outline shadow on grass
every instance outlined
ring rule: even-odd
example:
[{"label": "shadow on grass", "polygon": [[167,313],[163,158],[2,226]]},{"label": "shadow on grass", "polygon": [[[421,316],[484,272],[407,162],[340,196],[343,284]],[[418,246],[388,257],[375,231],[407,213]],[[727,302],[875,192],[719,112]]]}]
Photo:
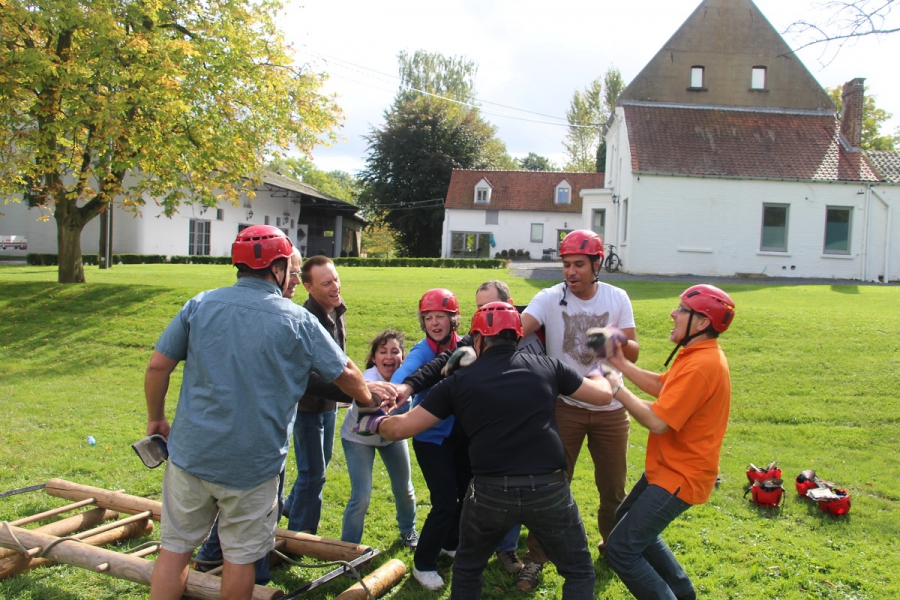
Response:
[{"label": "shadow on grass", "polygon": [[171,319],[184,301],[181,290],[149,285],[125,285],[91,284],[75,286],[41,282],[8,283],[4,283],[4,298],[0,302],[0,345],[12,359],[21,358],[33,364],[41,364],[41,374],[67,375],[84,371],[86,363],[99,363],[104,360],[115,360],[121,356],[118,351],[127,348],[149,348],[161,332],[159,325],[160,318]]},{"label": "shadow on grass", "polygon": [[860,294],[859,286],[855,285],[831,285],[830,287],[833,292],[845,294]]}]

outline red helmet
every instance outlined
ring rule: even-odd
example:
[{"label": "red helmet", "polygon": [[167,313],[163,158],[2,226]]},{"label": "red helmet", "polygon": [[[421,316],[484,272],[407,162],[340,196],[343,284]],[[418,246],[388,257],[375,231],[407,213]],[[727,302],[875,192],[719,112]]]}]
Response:
[{"label": "red helmet", "polygon": [[471,332],[476,332],[488,337],[498,335],[501,331],[511,330],[515,332],[518,338],[522,337],[523,333],[520,315],[514,306],[508,303],[500,301],[496,301],[485,304],[477,310],[472,319]]},{"label": "red helmet", "polygon": [[694,311],[710,319],[714,330],[720,333],[726,331],[732,322],[735,314],[735,304],[728,294],[714,286],[702,284],[690,287],[680,296],[683,302]]},{"label": "red helmet", "polygon": [[419,304],[419,313],[431,311],[441,311],[459,315],[459,311],[458,301],[454,294],[449,290],[441,288],[437,288],[427,291],[421,298]]},{"label": "red helmet", "polygon": [[602,238],[595,232],[587,230],[575,230],[566,235],[561,244],[558,253],[559,257],[563,257],[567,255],[580,254],[590,256],[598,256],[601,260],[604,255],[604,247]]},{"label": "red helmet", "polygon": [[291,257],[293,250],[292,243],[285,233],[277,227],[265,225],[254,225],[239,232],[232,246],[232,265],[244,264],[253,269],[262,269],[267,267],[275,260],[282,257]]}]

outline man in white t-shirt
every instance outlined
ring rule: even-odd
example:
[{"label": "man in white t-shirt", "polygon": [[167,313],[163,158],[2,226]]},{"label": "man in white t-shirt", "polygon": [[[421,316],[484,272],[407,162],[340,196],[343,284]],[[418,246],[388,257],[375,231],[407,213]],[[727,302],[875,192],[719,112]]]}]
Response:
[{"label": "man in white t-shirt", "polygon": [[[584,230],[577,230],[568,234],[560,245],[559,255],[563,262],[564,282],[538,292],[522,314],[523,332],[526,337],[544,326],[547,354],[560,360],[584,376],[596,362],[596,355],[585,343],[585,332],[592,327],[617,326],[629,340],[623,348],[624,355],[632,362],[637,360],[639,352],[632,306],[625,290],[597,281],[603,258],[603,241],[595,232]],[[605,541],[615,525],[615,511],[626,496],[626,457],[630,419],[624,407],[616,400],[605,406],[590,405],[561,395],[557,400],[556,416],[559,433],[565,447],[570,481],[585,437],[594,463],[596,486],[600,496],[598,524],[601,535]],[[529,551],[524,560],[526,567],[520,574],[517,586],[526,591],[535,587],[541,564],[548,559],[535,540],[529,535]],[[597,547],[603,554],[606,543],[602,540]]]}]

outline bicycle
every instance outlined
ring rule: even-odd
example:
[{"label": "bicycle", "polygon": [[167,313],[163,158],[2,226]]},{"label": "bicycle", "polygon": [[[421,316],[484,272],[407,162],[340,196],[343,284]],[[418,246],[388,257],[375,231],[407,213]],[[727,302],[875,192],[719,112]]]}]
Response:
[{"label": "bicycle", "polygon": [[604,266],[607,272],[612,273],[618,271],[621,266],[621,259],[615,252],[615,246],[611,244],[607,244],[608,252],[604,262]]}]

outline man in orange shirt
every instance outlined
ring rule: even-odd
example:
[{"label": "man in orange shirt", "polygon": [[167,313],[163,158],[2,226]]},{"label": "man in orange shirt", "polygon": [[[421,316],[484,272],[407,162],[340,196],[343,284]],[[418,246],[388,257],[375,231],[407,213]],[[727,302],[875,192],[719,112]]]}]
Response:
[{"label": "man in orange shirt", "polygon": [[670,370],[661,375],[640,369],[623,356],[620,345],[608,362],[646,393],[658,399],[655,403],[642,400],[611,379],[614,398],[620,401],[635,419],[650,430],[644,473],[617,511],[615,527],[607,540],[606,559],[637,600],[663,599],[686,600],[697,598],[693,584],[659,534],[690,506],[706,503],[717,478],[719,457],[730,409],[731,387],[727,360],[716,338],[730,326],[735,313],[734,303],[724,291],[709,285],[695,285],[681,294],[679,306],[670,314],[675,324],[668,337],[676,346],[669,358],[682,347]]}]

